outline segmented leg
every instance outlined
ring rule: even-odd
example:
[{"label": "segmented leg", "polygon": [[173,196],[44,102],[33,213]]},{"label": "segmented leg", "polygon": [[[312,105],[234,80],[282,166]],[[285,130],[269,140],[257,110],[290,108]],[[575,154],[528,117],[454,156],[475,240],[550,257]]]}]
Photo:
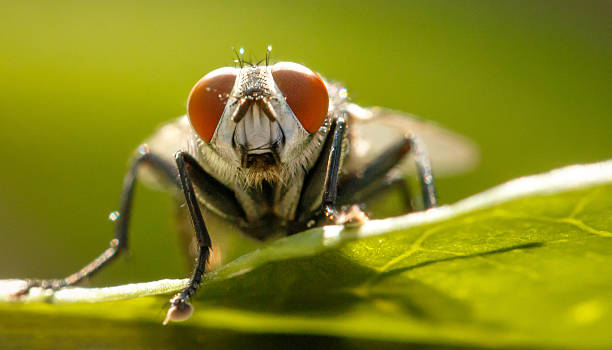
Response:
[{"label": "segmented leg", "polygon": [[[342,189],[346,195],[351,195],[387,174],[408,152],[414,155],[422,193],[424,207],[428,209],[437,206],[437,201],[433,173],[427,152],[418,137],[410,135],[388,149],[379,157],[365,168],[361,174],[345,182]],[[339,117],[336,121],[331,148],[327,164],[322,205],[324,215],[333,222],[340,224],[351,222],[363,222],[368,219],[358,206],[353,206],[347,211],[339,211],[337,207],[338,191],[338,177],[340,169],[340,159],[342,154],[343,140],[346,127],[344,117]]]},{"label": "segmented leg", "polygon": [[414,155],[418,174],[420,182],[423,199],[423,204],[427,210],[428,209],[437,206],[437,198],[432,168],[429,157],[422,142],[417,136],[412,135],[407,138],[411,144],[410,152]]},{"label": "segmented leg", "polygon": [[333,220],[337,213],[336,202],[338,194],[338,184],[340,168],[340,161],[342,154],[342,149],[344,136],[346,129],[346,123],[344,117],[342,115],[336,119],[335,124],[331,148],[328,159],[324,185],[324,191],[322,199],[322,207],[324,215]]},{"label": "segmented leg", "polygon": [[120,207],[120,214],[116,222],[115,231],[115,237],[111,240],[110,245],[106,250],[91,262],[76,272],[62,279],[28,280],[25,288],[16,293],[16,297],[27,294],[31,288],[36,287],[57,290],[67,286],[71,286],[101,270],[101,268],[114,259],[124,250],[128,249],[128,228],[131,215],[132,202],[134,195],[134,190],[139,168],[142,164],[147,164],[153,167],[153,169],[178,186],[178,174],[175,167],[153,153],[143,152],[140,156],[134,160],[127,174],[125,175],[121,194]]},{"label": "segmented leg", "polygon": [[364,166],[363,171],[344,180],[340,185],[340,204],[354,199],[355,194],[365,189],[387,175],[392,169],[410,153],[414,155],[420,184],[423,201],[423,206],[427,209],[437,206],[437,200],[434,179],[430,162],[429,157],[421,141],[415,135],[409,135],[388,148],[372,162]]},{"label": "segmented leg", "polygon": [[211,251],[211,240],[203,219],[189,171],[201,169],[199,165],[195,159],[185,152],[179,151],[175,156],[181,184],[189,211],[190,212],[199,250],[196,264],[188,285],[185,289],[175,295],[170,301],[170,307],[163,323],[165,324],[169,321],[180,321],[186,319],[192,314],[193,310],[192,306],[188,302],[189,298],[193,296],[201,282]]}]

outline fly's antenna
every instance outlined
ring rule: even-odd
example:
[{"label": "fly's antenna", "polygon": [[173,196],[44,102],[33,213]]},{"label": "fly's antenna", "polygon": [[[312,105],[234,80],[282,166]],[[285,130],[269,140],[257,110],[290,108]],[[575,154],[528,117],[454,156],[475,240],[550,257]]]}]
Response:
[{"label": "fly's antenna", "polygon": [[249,59],[250,60],[246,61],[251,67],[255,67],[257,65],[252,63],[253,61],[253,57],[252,57],[253,55],[251,50],[249,53]]},{"label": "fly's antenna", "polygon": [[254,67],[258,66],[265,60],[267,67],[270,63],[272,46],[268,45],[267,47],[265,59],[260,59],[257,63],[253,63],[252,57],[252,53],[250,53],[249,60],[244,59],[245,48],[241,47],[237,50],[234,46],[232,49],[236,57],[235,61],[233,62],[239,64],[240,68],[244,68],[245,64],[249,66]]},{"label": "fly's antenna", "polygon": [[269,45],[268,44],[266,52],[266,56],[265,60],[266,62],[266,66],[269,66],[271,53],[272,47],[273,46]]},{"label": "fly's antenna", "polygon": [[242,57],[242,56],[244,53],[244,48],[241,47],[238,52],[235,47],[232,47],[232,49],[235,54],[237,58],[234,62],[239,64],[241,69],[242,68],[243,68],[245,62]]},{"label": "fly's antenna", "polygon": [[269,45],[267,47],[265,59],[263,59],[259,60],[255,65],[256,66],[258,66],[265,60],[266,66],[269,66],[270,60],[270,53],[272,49],[272,47],[273,46]]}]

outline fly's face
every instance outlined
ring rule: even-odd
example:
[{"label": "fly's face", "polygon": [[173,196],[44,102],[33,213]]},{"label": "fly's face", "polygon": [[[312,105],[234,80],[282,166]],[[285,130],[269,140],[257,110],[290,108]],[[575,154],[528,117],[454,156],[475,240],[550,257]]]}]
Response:
[{"label": "fly's face", "polygon": [[249,66],[242,68],[227,67],[218,69],[204,76],[191,91],[188,103],[188,114],[191,125],[205,146],[201,147],[203,152],[214,152],[225,165],[241,171],[245,185],[256,185],[262,181],[277,182],[287,178],[301,167],[307,167],[317,155],[317,150],[326,134],[326,121],[328,121],[329,98],[325,84],[319,76],[309,69],[296,63],[281,62],[271,66]]}]

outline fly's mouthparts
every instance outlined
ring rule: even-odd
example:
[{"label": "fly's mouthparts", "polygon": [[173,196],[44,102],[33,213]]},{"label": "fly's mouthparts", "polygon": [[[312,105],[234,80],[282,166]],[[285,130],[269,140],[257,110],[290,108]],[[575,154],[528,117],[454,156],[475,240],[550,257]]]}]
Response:
[{"label": "fly's mouthparts", "polygon": [[263,147],[248,149],[245,147],[241,147],[240,151],[242,155],[241,160],[241,164],[243,168],[251,168],[257,170],[267,170],[272,167],[276,166],[280,164],[280,157],[276,149],[268,147]]},{"label": "fly's mouthparts", "polygon": [[268,150],[263,153],[244,153],[242,159],[243,167],[248,168],[252,168],[256,170],[266,170],[278,164],[279,157],[273,151]]}]

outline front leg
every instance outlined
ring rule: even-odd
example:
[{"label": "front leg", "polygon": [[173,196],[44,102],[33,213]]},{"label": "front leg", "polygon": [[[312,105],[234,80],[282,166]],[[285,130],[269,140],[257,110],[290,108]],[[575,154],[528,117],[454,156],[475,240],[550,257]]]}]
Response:
[{"label": "front leg", "polygon": [[193,307],[187,301],[193,296],[201,282],[208,261],[210,257],[212,246],[210,236],[205,225],[195,192],[189,171],[201,170],[201,168],[195,159],[185,152],[179,151],[175,156],[181,184],[185,197],[186,202],[191,216],[199,250],[196,264],[188,285],[185,289],[175,295],[170,301],[170,307],[163,323],[164,325],[171,321],[181,321],[190,317],[193,311]]},{"label": "front leg", "polygon": [[337,214],[336,201],[338,194],[338,180],[340,169],[340,161],[342,154],[342,149],[344,137],[346,129],[346,123],[344,117],[341,116],[336,119],[331,148],[327,162],[327,168],[325,177],[323,198],[322,199],[322,204],[323,214],[328,218],[333,220]]},{"label": "front leg", "polygon": [[367,216],[360,210],[358,206],[354,206],[347,211],[337,210],[338,186],[341,162],[346,135],[346,114],[342,113],[335,118],[331,126],[329,136],[324,145],[319,159],[306,179],[298,209],[299,214],[296,226],[291,228],[291,233],[295,233],[313,225],[321,218],[328,223],[343,224],[353,222],[361,223],[367,220]]},{"label": "front leg", "polygon": [[[166,162],[162,157],[156,154],[146,151],[141,153],[133,162],[128,172],[125,176],[121,193],[120,210],[120,215],[116,221],[115,232],[115,236],[110,243],[110,247],[105,250],[96,258],[78,271],[64,278],[60,279],[27,280],[26,286],[14,294],[14,298],[18,298],[29,293],[32,288],[36,287],[40,287],[45,289],[58,290],[68,286],[72,286],[99,271],[110,262],[118,257],[120,253],[128,248],[128,228],[131,217],[131,212],[135,186],[139,171],[142,165],[148,165],[157,174],[163,179],[168,181],[170,184],[178,186],[176,170],[171,163]],[[141,146],[143,150],[147,148]]]},{"label": "front leg", "polygon": [[343,152],[344,138],[346,131],[346,121],[342,115],[336,119],[331,148],[327,162],[327,167],[324,185],[324,191],[322,199],[322,207],[323,215],[330,221],[335,224],[362,224],[368,220],[367,216],[358,205],[353,205],[347,210],[338,210],[337,204],[338,192],[338,186],[340,170],[340,162]]}]

